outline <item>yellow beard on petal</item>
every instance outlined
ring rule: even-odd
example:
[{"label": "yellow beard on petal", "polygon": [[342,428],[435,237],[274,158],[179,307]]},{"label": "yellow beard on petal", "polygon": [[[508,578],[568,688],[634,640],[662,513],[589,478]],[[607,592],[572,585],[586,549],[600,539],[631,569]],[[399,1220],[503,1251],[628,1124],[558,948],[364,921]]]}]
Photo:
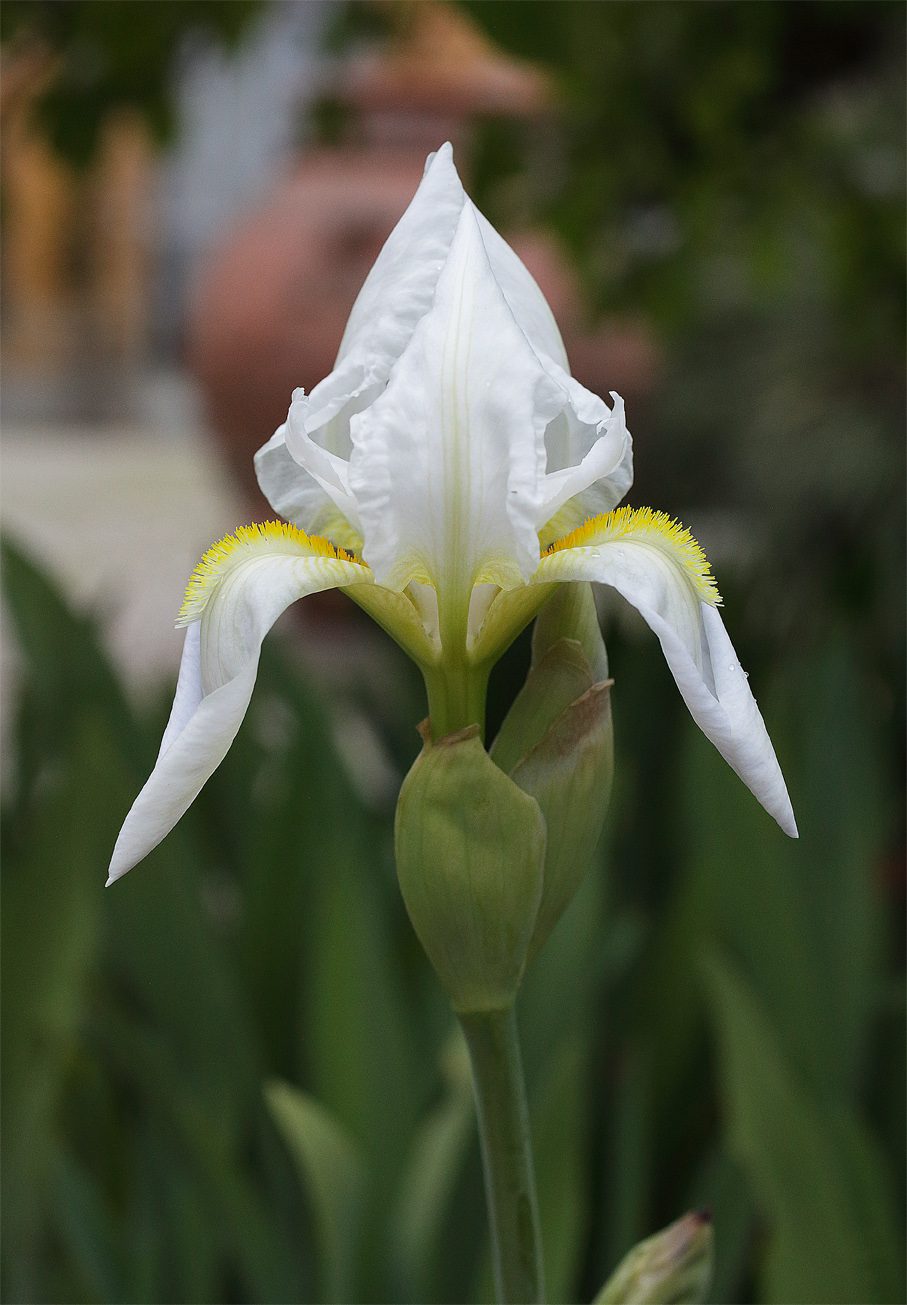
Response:
[{"label": "yellow beard on petal", "polygon": [[667,514],[647,507],[639,508],[622,507],[611,512],[597,515],[547,547],[545,556],[567,549],[588,547],[625,538],[641,543],[648,543],[668,553],[683,566],[702,600],[712,606],[720,605],[722,600],[703,549],[689,531]]},{"label": "yellow beard on petal", "polygon": [[305,557],[322,557],[365,565],[358,558],[321,536],[309,536],[290,524],[280,521],[273,521],[240,527],[207,550],[190,578],[176,626],[185,626],[200,618],[214,589],[226,573],[239,563],[252,557],[274,552]]}]

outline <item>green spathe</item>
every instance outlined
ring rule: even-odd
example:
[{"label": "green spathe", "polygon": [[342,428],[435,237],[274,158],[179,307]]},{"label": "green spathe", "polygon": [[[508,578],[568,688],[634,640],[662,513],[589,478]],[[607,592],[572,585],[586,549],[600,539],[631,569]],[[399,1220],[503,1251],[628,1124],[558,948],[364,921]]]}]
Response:
[{"label": "green spathe", "polygon": [[513,1004],[526,964],[542,893],[546,838],[545,822],[537,803],[492,762],[481,743],[477,725],[432,742],[426,722],[422,728],[424,747],[401,788],[394,825],[398,879],[412,923],[458,1014],[506,1009]]},{"label": "green spathe", "polygon": [[533,636],[533,664],[526,681],[505,720],[491,750],[491,757],[524,790],[536,799],[546,821],[547,839],[543,893],[530,947],[529,961],[537,954],[578,889],[591,863],[608,809],[613,778],[613,734],[606,654],[589,585],[574,585],[560,589],[538,616]]},{"label": "green spathe", "polygon": [[595,1299],[592,1305],[696,1305],[704,1300],[710,1283],[713,1265],[713,1232],[710,1215],[691,1211],[658,1233],[636,1245],[625,1257]]},{"label": "green spathe", "polygon": [[543,892],[530,946],[529,961],[538,953],[575,894],[589,869],[609,806],[613,771],[613,736],[609,680],[592,686],[563,711],[541,740],[511,769],[511,778],[525,792],[535,798],[546,821],[547,838]]},{"label": "green spathe", "polygon": [[609,677],[608,658],[600,627],[591,584],[587,583],[559,585],[553,596],[540,612],[535,623],[532,640],[532,660],[534,666],[556,642],[563,639],[571,639],[579,643],[588,662],[593,682],[601,682]]}]

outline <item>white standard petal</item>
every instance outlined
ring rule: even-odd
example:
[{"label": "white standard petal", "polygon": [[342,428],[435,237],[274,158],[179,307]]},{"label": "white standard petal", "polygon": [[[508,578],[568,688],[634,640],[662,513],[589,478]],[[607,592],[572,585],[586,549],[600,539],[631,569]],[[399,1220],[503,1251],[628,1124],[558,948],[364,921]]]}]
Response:
[{"label": "white standard petal", "polygon": [[311,539],[283,523],[242,529],[209,551],[190,584],[182,618],[192,622],[187,632],[175,702],[155,768],[132,807],[117,838],[109,870],[108,884],[114,882],[148,854],[177,823],[228,751],[247,710],[254,685],[262,640],[281,612],[297,598],[332,587],[372,583],[368,568],[340,554],[323,540]]},{"label": "white standard petal", "polygon": [[701,550],[692,538],[665,515],[643,510],[623,509],[594,520],[565,539],[544,557],[532,583],[580,580],[610,584],[639,611],[658,638],[674,679],[694,720],[781,828],[795,838],[797,827],[784,780],[758,707],[715,605],[719,598]]},{"label": "white standard petal", "polygon": [[[332,373],[312,389],[303,421],[305,434],[326,451],[347,459],[351,449],[350,421],[381,393],[392,368],[409,343],[418,322],[430,310],[441,271],[447,259],[464,207],[474,212],[494,275],[518,324],[538,354],[566,374],[569,368],[559,330],[542,292],[517,255],[468,200],[455,167],[449,142],[428,158],[423,179],[411,203],[383,247],[353,306]],[[290,446],[294,456],[299,456],[298,448]]]},{"label": "white standard petal", "polygon": [[286,446],[292,457],[333,503],[337,509],[356,531],[360,531],[360,522],[357,503],[349,485],[349,464],[346,459],[317,443],[308,432],[307,428],[310,400],[300,388],[294,392],[284,431]]},{"label": "white standard petal", "polygon": [[553,314],[540,288],[519,257],[478,209],[468,201],[473,208],[494,275],[515,318],[536,352],[569,374],[569,366],[561,335]]},{"label": "white standard petal", "polygon": [[575,528],[590,517],[611,511],[629,490],[633,478],[631,437],[626,427],[623,399],[612,391],[613,409],[570,377],[557,377],[567,390],[570,399],[563,413],[550,425],[546,434],[547,467],[538,524],[546,542]]},{"label": "white standard petal", "polygon": [[394,364],[408,344],[419,320],[430,310],[437,282],[451,245],[466,197],[452,160],[452,148],[448,143],[429,159],[417,193],[383,246],[361,289],[351,312],[332,372],[312,390],[304,428],[323,447],[346,458],[350,452],[349,422],[352,415],[368,406],[381,391]]},{"label": "white standard petal", "polygon": [[565,405],[565,392],[553,382],[515,321],[492,272],[471,205],[465,206],[429,312],[420,322],[379,400],[352,421],[353,450],[349,483],[357,500],[362,525],[363,555],[380,583],[399,590],[413,580],[436,587],[442,608],[453,602],[465,622],[472,585],[487,581],[506,587],[526,580],[538,565],[539,547],[536,525],[544,466],[544,428]]},{"label": "white standard petal", "polygon": [[323,536],[345,548],[357,548],[362,544],[352,525],[334,500],[314,477],[292,457],[286,442],[287,426],[285,422],[255,455],[254,462],[258,482],[264,496],[277,514],[307,534]]}]

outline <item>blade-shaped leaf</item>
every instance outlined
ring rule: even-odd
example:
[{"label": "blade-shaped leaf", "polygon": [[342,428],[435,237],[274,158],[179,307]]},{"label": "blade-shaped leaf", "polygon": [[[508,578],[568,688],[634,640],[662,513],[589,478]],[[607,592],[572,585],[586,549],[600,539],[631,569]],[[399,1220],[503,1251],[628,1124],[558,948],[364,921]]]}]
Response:
[{"label": "blade-shaped leaf", "polygon": [[454,1190],[464,1165],[470,1145],[476,1137],[474,1098],[467,1050],[459,1029],[455,1027],[442,1051],[442,1065],[445,1073],[446,1089],[444,1096],[423,1121],[415,1135],[402,1176],[393,1232],[395,1267],[408,1298],[414,1300],[428,1299],[432,1296],[431,1271]]},{"label": "blade-shaped leaf", "polygon": [[343,1128],[325,1108],[308,1095],[282,1081],[273,1080],[264,1087],[266,1102],[293,1158],[312,1205],[320,1244],[322,1268],[321,1299],[327,1302],[351,1301],[359,1250],[364,1188],[364,1170],[358,1150]]},{"label": "blade-shaped leaf", "polygon": [[28,1263],[36,1248],[36,1231],[55,1144],[54,1137],[63,1079],[84,1016],[87,982],[96,959],[99,918],[103,903],[100,870],[116,816],[97,796],[117,782],[107,735],[101,723],[85,716],[73,724],[73,738],[17,828],[15,839],[4,847],[2,932],[3,991],[3,1209],[10,1298],[31,1299],[32,1288],[16,1277],[30,1274]]},{"label": "blade-shaped leaf", "polygon": [[746,1174],[772,1233],[764,1271],[763,1294],[768,1302],[873,1302],[898,1300],[898,1259],[888,1176],[867,1132],[843,1106],[817,1098],[785,1060],[779,1039],[748,985],[730,964],[714,952],[706,965],[707,987],[720,1048],[729,1149]]}]

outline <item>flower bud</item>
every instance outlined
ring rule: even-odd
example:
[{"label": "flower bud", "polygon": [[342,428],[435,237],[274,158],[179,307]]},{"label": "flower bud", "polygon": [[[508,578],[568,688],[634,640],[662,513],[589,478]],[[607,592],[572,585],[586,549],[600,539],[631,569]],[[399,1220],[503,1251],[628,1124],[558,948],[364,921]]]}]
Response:
[{"label": "flower bud", "polygon": [[711,1279],[713,1264],[713,1233],[710,1215],[692,1211],[637,1246],[628,1253],[595,1299],[592,1305],[695,1305],[705,1299]]},{"label": "flower bud", "polygon": [[536,620],[532,640],[532,661],[535,666],[553,644],[562,639],[571,639],[579,643],[588,662],[593,682],[597,683],[607,679],[609,675],[607,653],[601,633],[591,583],[572,583],[559,586],[553,597],[543,607]]},{"label": "flower bud", "polygon": [[594,677],[607,673],[607,658],[589,585],[573,585],[559,590],[539,615],[533,637],[533,665],[490,752],[493,759],[525,792],[536,798],[546,822],[547,838],[543,893],[529,951],[530,960],[537,954],[582,882],[594,853],[609,805],[613,768],[613,734],[610,703],[610,681]]},{"label": "flower bud", "polygon": [[613,770],[613,736],[609,680],[592,686],[562,712],[540,741],[512,769],[509,776],[525,792],[535,798],[546,821],[547,837],[543,889],[529,953],[530,960],[537,954],[575,894],[589,869],[604,823],[610,799]]},{"label": "flower bud", "polygon": [[395,838],[398,878],[412,923],[458,1014],[511,1007],[524,971],[541,898],[546,839],[545,822],[535,799],[519,788],[485,753],[476,725],[432,742],[426,721],[421,730],[425,746],[402,785],[396,813]]},{"label": "flower bud", "polygon": [[507,773],[525,756],[540,743],[549,729],[569,706],[592,687],[594,682],[588,661],[579,642],[571,639],[560,639],[531,667],[525,683],[513,703],[490,750],[490,754],[497,765]]}]

